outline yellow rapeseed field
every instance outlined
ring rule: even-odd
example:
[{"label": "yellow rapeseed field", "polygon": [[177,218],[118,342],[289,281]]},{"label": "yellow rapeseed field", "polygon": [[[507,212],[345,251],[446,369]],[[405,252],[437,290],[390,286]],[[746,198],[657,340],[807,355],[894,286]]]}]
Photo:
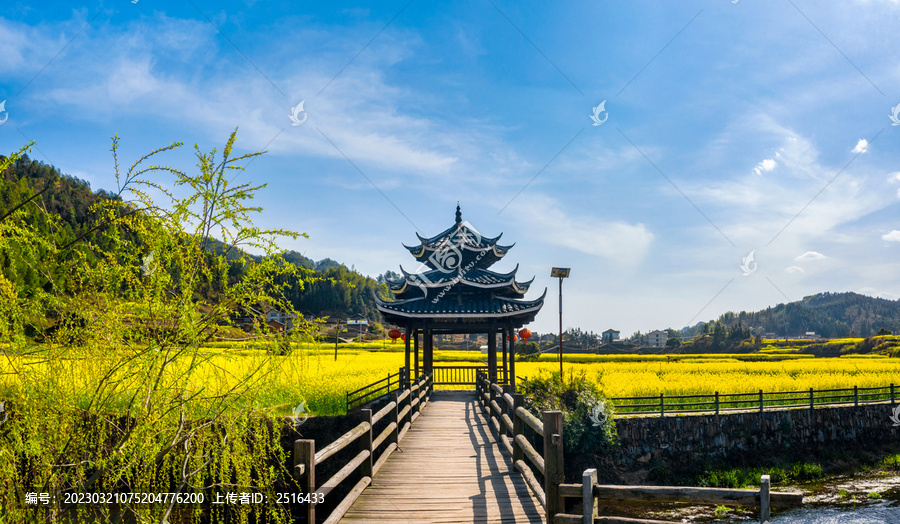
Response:
[{"label": "yellow rapeseed field", "polygon": [[[610,397],[705,394],[714,392],[727,393],[755,392],[761,389],[767,392],[833,388],[886,386],[892,383],[900,385],[900,360],[884,358],[856,358],[843,357],[776,361],[747,362],[730,359],[714,359],[706,358],[668,362],[623,362],[565,363],[565,374],[584,372],[590,380],[598,384],[605,395]],[[558,364],[547,362],[517,363],[517,375],[524,377],[558,371]]]},{"label": "yellow rapeseed field", "polygon": [[[639,361],[640,356],[628,355],[621,358],[605,358],[585,363],[586,356],[577,356],[565,364],[565,375],[584,373],[607,397],[728,393],[795,390],[885,386],[892,383],[900,384],[900,359],[847,357],[766,361],[741,361],[727,355],[679,356],[670,360],[658,354]],[[198,400],[209,399],[237,387],[248,388],[240,400],[245,405],[279,415],[289,414],[292,407],[303,401],[311,414],[332,415],[344,413],[346,393],[395,373],[403,364],[402,346],[360,345],[342,345],[335,360],[333,347],[305,345],[287,356],[271,356],[260,350],[236,347],[217,347],[204,350],[204,361],[189,378],[188,392],[199,392]],[[30,394],[51,392],[61,405],[85,407],[90,401],[94,385],[109,371],[102,358],[83,358],[70,354],[52,362],[25,357],[6,357],[0,361],[0,398],[27,398]],[[435,365],[479,365],[485,356],[478,352],[437,351]],[[555,361],[517,362],[516,375],[526,378],[558,371],[558,365]],[[130,398],[136,384],[123,379],[120,393],[123,399]],[[116,370],[126,380],[131,369]]]}]

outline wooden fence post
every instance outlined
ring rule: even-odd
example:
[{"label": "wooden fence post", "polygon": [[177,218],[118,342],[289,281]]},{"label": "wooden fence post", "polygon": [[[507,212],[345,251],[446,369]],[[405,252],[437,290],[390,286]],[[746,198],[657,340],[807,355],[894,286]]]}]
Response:
[{"label": "wooden fence post", "polygon": [[895,403],[895,394],[894,385],[892,382],[890,385],[890,389],[891,405],[894,405]]},{"label": "wooden fence post", "polygon": [[769,490],[770,486],[770,475],[761,475],[760,494],[760,524],[768,524],[770,517],[770,494]]},{"label": "wooden fence post", "polygon": [[544,411],[543,415],[545,476],[544,485],[546,504],[546,522],[551,523],[555,515],[562,512],[564,508],[563,499],[559,495],[559,485],[564,481],[562,413],[558,411]]},{"label": "wooden fence post", "polygon": [[855,407],[859,407],[859,401],[858,386],[855,385],[853,389],[854,389],[854,403]]},{"label": "wooden fence post", "polygon": [[492,410],[491,402],[495,401],[495,392],[493,386],[495,382],[491,380],[488,386],[488,398],[486,407],[487,409],[487,417],[490,428],[491,419],[495,416]]},{"label": "wooden fence post", "polygon": [[396,391],[392,393],[392,399],[394,406],[390,414],[390,422],[393,422],[395,426],[390,435],[389,442],[392,443],[399,444],[399,431],[400,427],[399,412],[399,393]]},{"label": "wooden fence post", "polygon": [[593,487],[598,481],[597,469],[588,469],[584,471],[582,479],[582,495],[583,517],[583,524],[593,524],[595,516],[597,518],[597,508],[595,503],[595,499],[593,495]]},{"label": "wooden fence post", "polygon": [[763,414],[764,406],[763,390],[759,390],[759,412]]},{"label": "wooden fence post", "polygon": [[481,387],[480,385],[481,381],[480,372],[476,372],[475,375],[475,386],[476,398],[480,400]]},{"label": "wooden fence post", "polygon": [[[315,493],[315,470],[316,466],[315,451],[315,440],[297,439],[294,443],[293,461],[294,465],[293,471],[296,477],[297,465],[303,465],[304,473],[298,477],[299,485],[303,493],[310,494]],[[306,506],[307,522],[313,523],[316,522],[315,517],[315,496],[311,496],[310,501]]]},{"label": "wooden fence post", "polygon": [[662,418],[664,415],[664,395],[662,392],[660,395],[660,414]]},{"label": "wooden fence post", "polygon": [[511,385],[507,383],[503,385],[503,389],[504,395],[500,397],[501,416],[500,417],[502,426],[504,429],[504,435],[511,436],[513,428],[506,425],[505,419],[503,419],[502,414],[507,414],[511,421],[515,415],[509,416],[510,408],[506,401],[505,396],[507,394],[512,395],[512,389]]},{"label": "wooden fence post", "polygon": [[719,393],[717,390],[715,393],[715,414],[718,416],[720,413],[720,404]]},{"label": "wooden fence post", "polygon": [[814,408],[814,389],[812,388],[811,387],[809,391],[810,397],[809,396],[810,403],[809,405],[811,410],[815,409]]},{"label": "wooden fence post", "polygon": [[517,461],[524,460],[524,452],[520,445],[517,442],[517,437],[524,434],[524,422],[516,413],[517,408],[524,407],[524,394],[514,394],[514,404],[511,417],[513,424],[513,458],[511,466],[511,470],[515,470]]},{"label": "wooden fence post", "polygon": [[374,453],[373,444],[372,411],[371,409],[363,409],[361,412],[361,417],[362,421],[367,422],[369,426],[368,432],[364,433],[360,439],[360,450],[367,450],[369,454],[368,458],[362,463],[360,469],[362,478],[363,477],[373,478],[373,457]]}]

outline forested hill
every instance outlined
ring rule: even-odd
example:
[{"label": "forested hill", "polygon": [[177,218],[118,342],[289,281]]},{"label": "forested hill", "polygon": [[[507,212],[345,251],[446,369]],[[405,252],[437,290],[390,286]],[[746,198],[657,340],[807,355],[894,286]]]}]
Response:
[{"label": "forested hill", "polygon": [[[37,225],[43,237],[62,246],[88,232],[86,238],[94,242],[103,242],[102,229],[91,233],[91,227],[98,218],[90,211],[90,206],[100,199],[116,198],[114,194],[101,190],[93,192],[88,182],[63,174],[57,168],[23,156],[13,165],[0,175],[0,217],[37,193],[42,193],[23,208],[28,214],[27,220]],[[339,318],[346,318],[353,315],[363,315],[374,321],[381,320],[372,297],[373,290],[381,289],[382,295],[388,293],[381,276],[376,281],[328,257],[316,262],[294,251],[288,251],[283,255],[287,261],[310,271],[314,279],[303,286],[292,282],[286,294],[298,312],[319,316],[327,315]],[[46,284],[46,279],[40,277],[40,269],[21,262],[24,258],[13,256],[6,258],[0,257],[0,271],[23,290]],[[48,213],[61,217],[61,230],[51,229],[37,205]],[[233,249],[227,256],[234,266],[230,274],[240,270],[236,261],[242,253]],[[221,254],[224,250],[224,243],[211,239],[210,249]]]},{"label": "forested hill", "polygon": [[[825,338],[862,337],[875,335],[881,327],[900,334],[900,300],[893,300],[871,297],[851,292],[837,293],[827,292],[805,297],[799,301],[779,305],[755,312],[726,313],[717,319],[729,327],[738,323],[762,333],[775,333],[780,337],[797,335],[812,331]],[[703,331],[703,322],[682,331],[687,336],[692,336]]]}]

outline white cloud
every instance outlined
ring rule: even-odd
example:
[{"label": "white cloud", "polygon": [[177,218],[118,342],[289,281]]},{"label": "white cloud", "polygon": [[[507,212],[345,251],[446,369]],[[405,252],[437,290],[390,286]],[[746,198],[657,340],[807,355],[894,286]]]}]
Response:
[{"label": "white cloud", "polygon": [[[567,214],[564,210],[566,206],[552,198],[544,195],[536,196],[522,194],[509,207],[506,212],[516,216],[515,220],[523,226],[523,230],[531,231],[537,236],[548,243],[567,247],[587,254],[605,258],[614,263],[634,267],[640,264],[646,256],[650,246],[654,240],[654,236],[643,223],[632,224],[622,221],[604,221],[583,215]],[[541,213],[535,213],[534,209],[540,209]]]},{"label": "white cloud", "polygon": [[804,273],[805,271],[804,269],[798,266],[791,266],[787,268],[784,270],[788,273],[793,274],[800,273]]},{"label": "white cloud", "polygon": [[808,251],[801,255],[796,257],[795,260],[815,260],[827,258],[826,256],[818,252],[814,251]]},{"label": "white cloud", "polygon": [[768,172],[774,170],[778,163],[773,159],[765,159],[759,163],[755,169],[754,167],[754,172],[758,175],[764,172]]},{"label": "white cloud", "polygon": [[855,147],[853,148],[852,152],[855,153],[860,153],[867,152],[868,148],[868,141],[865,139],[859,139],[859,140]]},{"label": "white cloud", "polygon": [[883,240],[888,241],[900,242],[900,230],[892,230],[891,232],[886,234],[881,237]]}]

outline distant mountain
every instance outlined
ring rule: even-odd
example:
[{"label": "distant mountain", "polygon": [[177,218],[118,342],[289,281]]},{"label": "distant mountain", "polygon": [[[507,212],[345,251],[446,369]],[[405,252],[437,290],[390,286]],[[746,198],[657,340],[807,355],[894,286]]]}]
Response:
[{"label": "distant mountain", "polygon": [[[119,197],[104,190],[93,191],[88,182],[63,174],[59,169],[23,155],[12,165],[0,174],[0,218],[39,192],[40,194],[22,209],[26,221],[35,225],[41,236],[62,246],[81,238],[110,249],[114,248],[101,228],[91,229],[98,219],[98,213],[90,208],[100,200]],[[295,251],[287,251],[283,255],[286,261],[310,271],[313,282],[289,281],[284,293],[298,311],[318,317],[326,315],[338,318],[347,318],[354,315],[363,315],[376,322],[382,319],[375,305],[373,291],[388,292],[381,274],[377,280],[364,275],[330,258],[314,261]],[[45,286],[47,273],[41,270],[42,253],[26,253],[17,251],[13,246],[0,253],[0,275],[27,293],[39,286]],[[230,249],[225,256],[231,265],[229,276],[235,279],[243,270],[239,260],[243,254],[240,249]],[[207,249],[220,255],[226,252],[227,245],[210,237]],[[61,289],[69,274],[51,275]],[[47,213],[61,218],[57,227],[46,220]],[[260,256],[249,255],[250,259],[260,261]],[[208,298],[215,299],[215,294],[211,292]]]},{"label": "distant mountain", "polygon": [[[758,333],[775,333],[778,337],[791,336],[811,332],[825,338],[862,337],[874,335],[881,327],[900,334],[900,300],[893,300],[871,297],[851,292],[837,293],[826,292],[806,297],[799,301],[779,305],[755,312],[725,313],[717,319],[729,327],[740,323]],[[687,338],[702,332],[703,322],[693,326],[681,330]],[[710,321],[710,326],[717,321]]]}]

